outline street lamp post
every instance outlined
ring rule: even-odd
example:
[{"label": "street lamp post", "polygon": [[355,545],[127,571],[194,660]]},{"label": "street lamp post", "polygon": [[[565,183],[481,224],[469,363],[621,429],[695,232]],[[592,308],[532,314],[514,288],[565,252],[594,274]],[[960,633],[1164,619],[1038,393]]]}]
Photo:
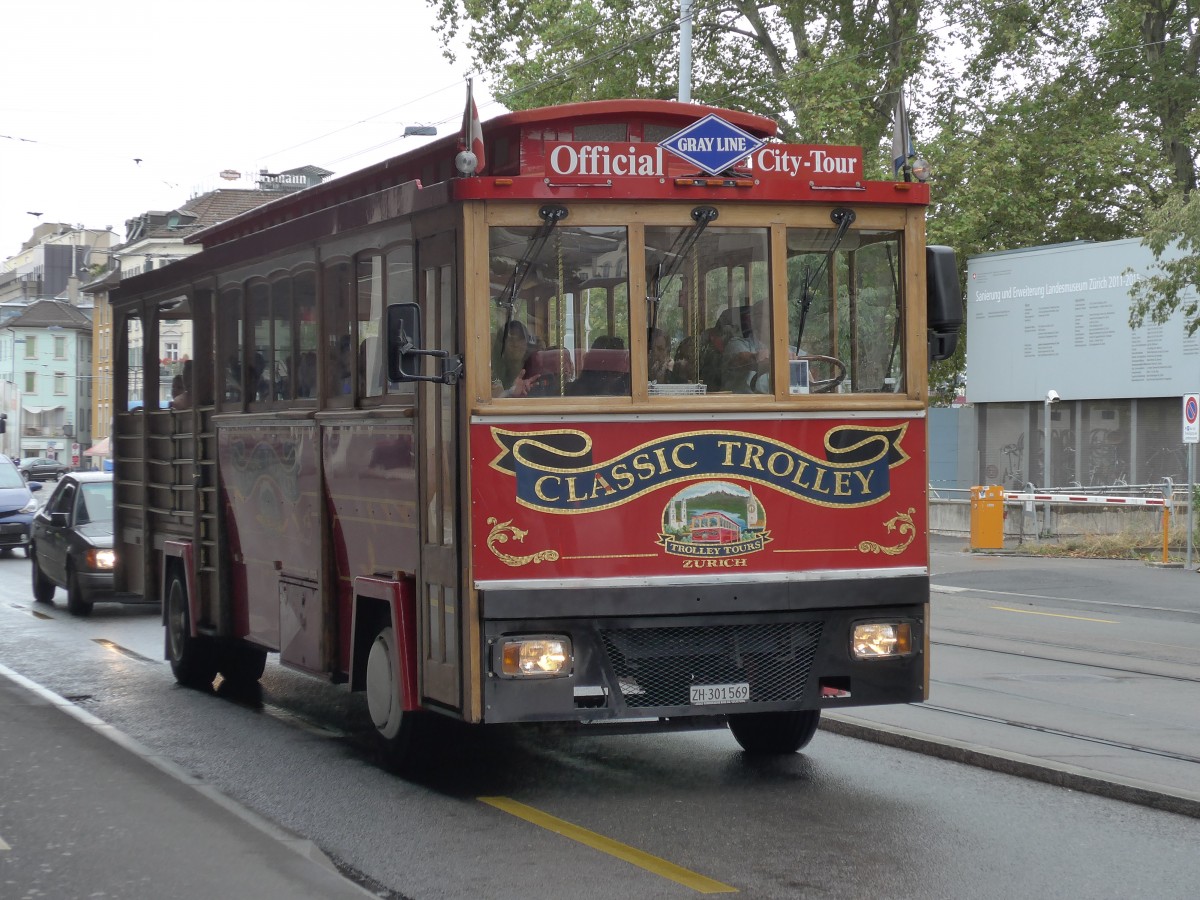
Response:
[{"label": "street lamp post", "polygon": [[[1060,395],[1052,389],[1047,392],[1044,402],[1044,418],[1043,439],[1044,461],[1043,481],[1045,490],[1050,490],[1053,481],[1051,468],[1052,454],[1051,407],[1060,401]],[[1050,525],[1051,505],[1048,500],[1045,504],[1043,520],[1043,532],[1050,533]]]}]

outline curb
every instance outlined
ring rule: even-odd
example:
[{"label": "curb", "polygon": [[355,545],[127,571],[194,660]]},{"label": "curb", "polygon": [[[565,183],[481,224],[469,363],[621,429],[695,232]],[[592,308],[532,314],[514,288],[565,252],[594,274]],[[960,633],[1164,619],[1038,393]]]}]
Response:
[{"label": "curb", "polygon": [[325,868],[362,892],[363,896],[378,899],[378,894],[368,891],[345,876],[328,856],[313,842],[294,833],[259,815],[159,754],[155,753],[134,739],[45,687],[0,664],[0,675],[43,699],[49,704],[90,728],[98,734],[137,756],[163,773],[192,788],[204,797],[284,846],[289,850]]},{"label": "curb", "polygon": [[1150,783],[1115,776],[1099,777],[1094,771],[1009,752],[890,726],[868,724],[839,715],[822,714],[820,727],[832,733],[863,740],[1053,785],[1200,819],[1200,793],[1169,793]]}]

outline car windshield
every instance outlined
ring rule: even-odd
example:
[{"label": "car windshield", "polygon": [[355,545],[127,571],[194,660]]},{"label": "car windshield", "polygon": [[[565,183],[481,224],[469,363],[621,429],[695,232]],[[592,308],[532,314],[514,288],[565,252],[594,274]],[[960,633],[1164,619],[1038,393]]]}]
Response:
[{"label": "car windshield", "polygon": [[87,522],[111,522],[113,518],[112,495],[112,482],[81,483],[80,487],[82,491],[77,521],[81,519]]},{"label": "car windshield", "polygon": [[23,487],[25,483],[21,475],[15,467],[10,465],[0,465],[0,488],[12,488]]}]

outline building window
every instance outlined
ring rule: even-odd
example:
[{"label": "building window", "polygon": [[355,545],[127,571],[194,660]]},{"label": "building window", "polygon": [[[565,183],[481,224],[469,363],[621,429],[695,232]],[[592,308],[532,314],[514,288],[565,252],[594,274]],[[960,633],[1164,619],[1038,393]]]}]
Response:
[{"label": "building window", "polygon": [[164,343],[164,361],[177,362],[179,359],[179,345],[177,341],[169,341]]},{"label": "building window", "polygon": [[27,335],[24,340],[25,351],[24,355],[26,359],[34,359],[37,355],[36,336],[32,335]]},{"label": "building window", "polygon": [[54,353],[55,359],[66,359],[66,338],[63,336],[54,336]]},{"label": "building window", "polygon": [[34,393],[36,390],[36,374],[32,372],[25,372],[25,382],[24,393]]},{"label": "building window", "polygon": [[66,377],[64,373],[55,373],[54,378],[54,393],[57,395],[61,395],[66,393]]}]

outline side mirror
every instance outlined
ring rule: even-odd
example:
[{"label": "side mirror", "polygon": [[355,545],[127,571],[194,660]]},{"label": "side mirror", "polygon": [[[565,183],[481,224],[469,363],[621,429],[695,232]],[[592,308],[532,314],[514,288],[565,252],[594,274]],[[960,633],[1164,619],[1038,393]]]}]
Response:
[{"label": "side mirror", "polygon": [[70,526],[70,515],[66,512],[51,512],[50,517],[51,525],[58,528],[65,528]]},{"label": "side mirror", "polygon": [[946,246],[926,246],[927,287],[927,320],[930,362],[947,359],[955,352],[960,331],[964,320],[956,257],[953,249]]},{"label": "side mirror", "polygon": [[31,481],[26,484],[31,492],[37,492],[42,490],[43,486],[41,482]]},{"label": "side mirror", "polygon": [[[388,376],[392,382],[428,381],[451,385],[458,383],[463,367],[462,357],[451,355],[447,350],[424,350],[419,346],[422,332],[420,308],[416,303],[389,304],[386,317]],[[442,373],[435,376],[419,374],[420,358],[425,356],[446,360]]]}]

